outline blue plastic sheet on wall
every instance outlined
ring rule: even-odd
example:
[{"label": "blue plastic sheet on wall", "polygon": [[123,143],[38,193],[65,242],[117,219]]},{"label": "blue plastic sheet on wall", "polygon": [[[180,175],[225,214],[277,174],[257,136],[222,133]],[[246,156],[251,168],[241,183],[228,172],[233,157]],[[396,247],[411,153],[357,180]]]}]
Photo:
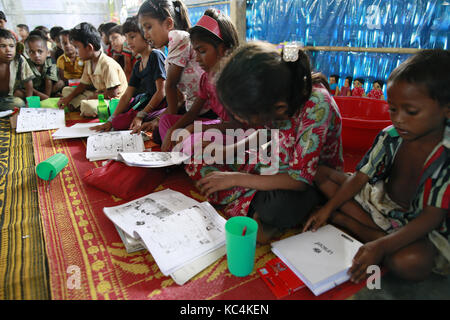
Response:
[{"label": "blue plastic sheet on wall", "polygon": [[[308,46],[336,46],[384,48],[441,48],[448,49],[450,34],[450,6],[448,1],[436,0],[427,1],[422,0],[271,0],[247,0],[247,40],[263,40],[278,44],[287,41],[299,41]],[[314,69],[322,72],[326,75],[337,74],[341,76],[339,84],[343,85],[345,76],[361,77],[366,80],[365,87],[366,91],[370,90],[374,79],[386,80],[391,71],[410,55],[400,54],[322,51],[311,54]]]},{"label": "blue plastic sheet on wall", "polygon": [[209,8],[214,8],[218,10],[226,15],[230,16],[230,7],[229,3],[223,3],[223,1],[219,1],[216,3],[212,2],[210,3],[206,6],[188,6],[188,11],[190,20],[192,25],[195,25],[198,21],[203,15],[205,11]]}]

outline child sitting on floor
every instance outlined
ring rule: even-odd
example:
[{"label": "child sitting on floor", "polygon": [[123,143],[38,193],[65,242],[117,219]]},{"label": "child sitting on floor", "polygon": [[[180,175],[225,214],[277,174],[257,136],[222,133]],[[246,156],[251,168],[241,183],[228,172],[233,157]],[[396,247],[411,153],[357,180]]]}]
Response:
[{"label": "child sitting on floor", "polygon": [[[37,35],[30,35],[25,42],[26,50],[29,56],[28,63],[34,74],[33,85],[33,96],[39,96],[42,101],[53,96],[64,87],[63,81],[59,79],[56,65],[52,61],[52,60],[48,55],[48,50],[46,44],[46,40]],[[25,91],[22,89],[18,89],[16,94],[25,99]]]},{"label": "child sitting on floor", "polygon": [[116,24],[118,23],[111,22],[107,22],[109,23],[102,24],[99,28],[98,30],[101,36],[102,42],[105,48],[104,50],[106,54],[110,57],[113,57],[113,51],[109,38],[108,33],[110,29],[118,25]]},{"label": "child sitting on floor", "polygon": [[351,96],[351,84],[353,79],[351,76],[347,76],[345,79],[344,84],[345,85],[341,87],[338,95],[341,96]]},{"label": "child sitting on floor", "polygon": [[[146,39],[156,48],[168,47],[168,53],[165,64],[167,75],[165,86],[165,91],[167,102],[167,107],[163,114],[182,114],[190,109],[195,101],[201,76],[204,72],[199,65],[195,58],[195,53],[190,42],[189,34],[187,31],[190,27],[190,22],[186,7],[182,1],[152,0],[147,0],[141,6],[138,13],[139,22],[144,32]],[[164,137],[160,137],[158,128],[159,118],[147,123],[140,130],[153,131],[153,140],[158,143],[161,143]],[[199,112],[202,116],[218,118],[212,111],[207,115],[208,110],[206,109]]]},{"label": "child sitting on floor", "polygon": [[339,76],[334,74],[332,75],[330,75],[329,80],[330,92],[332,96],[338,96],[340,91],[338,86]]},{"label": "child sitting on floor", "polygon": [[[115,60],[109,57],[102,51],[100,34],[90,23],[82,23],[70,30],[69,38],[77,49],[80,57],[85,63],[84,69],[80,84],[76,88],[70,87],[65,87],[62,93],[63,97],[58,102],[58,106],[61,108],[68,106],[71,110],[79,108],[82,116],[91,117],[97,116],[98,94],[104,95],[105,99],[120,98],[123,94],[128,86],[126,77],[122,68]],[[90,89],[94,86],[94,90]]]},{"label": "child sitting on floor", "polygon": [[64,54],[64,51],[60,40],[59,33],[65,29],[59,26],[55,26],[50,29],[50,39],[51,39],[53,43],[53,47],[51,51],[50,52],[50,56],[52,57],[52,61],[56,64],[56,63],[60,56]]},{"label": "child sitting on floor", "polygon": [[164,138],[161,148],[162,151],[170,151],[173,147],[176,140],[172,138],[172,134],[178,129],[190,125],[198,118],[200,111],[206,107],[211,109],[221,120],[210,120],[204,119],[210,124],[229,120],[228,115],[218,99],[216,93],[216,89],[214,83],[214,78],[218,69],[218,65],[221,59],[232,52],[239,44],[237,32],[229,17],[216,11],[215,9],[208,9],[203,16],[194,27],[189,30],[191,43],[196,53],[196,60],[205,71],[201,78],[197,97],[190,110],[185,115],[175,115],[167,114],[161,117],[159,125],[160,136]]},{"label": "child sitting on floor", "polygon": [[59,33],[60,42],[64,52],[64,54],[58,58],[57,62],[57,66],[59,73],[59,77],[64,81],[66,86],[70,85],[69,84],[69,80],[72,80],[76,82],[79,82],[82,76],[84,68],[84,63],[82,59],[78,56],[77,51],[73,45],[70,41],[69,36],[69,30],[64,30]]},{"label": "child sitting on floor", "polygon": [[353,82],[353,88],[351,91],[351,96],[361,97],[365,97],[366,96],[365,91],[363,87],[365,81],[361,78],[356,78]]},{"label": "child sitting on floor", "polygon": [[16,107],[25,107],[25,102],[21,98],[13,96],[19,85],[25,88],[25,96],[28,97],[33,95],[33,81],[34,75],[25,58],[20,55],[16,55],[16,40],[14,36],[10,31],[0,28],[0,111],[12,110]]},{"label": "child sitting on floor", "polygon": [[315,182],[329,199],[328,203],[310,217],[305,226],[304,231],[318,229],[328,221],[343,228],[365,243],[359,250],[354,258],[353,264],[349,271],[352,281],[359,282],[367,276],[367,266],[382,264],[399,277],[411,280],[420,280],[426,278],[432,271],[445,275],[450,274],[450,217],[449,213],[450,191],[450,97],[448,87],[450,80],[450,51],[437,49],[422,51],[408,59],[392,72],[387,81],[387,99],[390,115],[393,125],[382,130],[378,135],[369,151],[357,166],[356,173],[350,176],[324,166],[319,167]]},{"label": "child sitting on floor", "polygon": [[[165,107],[165,101],[164,86],[166,77],[166,73],[164,65],[165,59],[164,55],[160,50],[152,49],[147,41],[146,41],[140,28],[136,17],[132,17],[127,19],[123,25],[123,29],[130,47],[135,54],[139,54],[142,58],[135,65],[129,83],[128,87],[118,104],[116,109],[107,122],[101,125],[92,128],[92,130],[101,131],[108,131],[113,128],[117,130],[123,130],[130,129],[136,132],[140,130],[144,117],[154,118],[162,112],[161,108]],[[136,107],[137,111],[128,111],[131,107]],[[141,107],[137,107],[138,102]]]},{"label": "child sitting on floor", "polygon": [[113,57],[121,66],[123,68],[128,80],[130,79],[133,68],[136,61],[136,57],[128,46],[126,39],[125,33],[123,30],[123,26],[119,25],[110,29],[108,35],[112,50],[113,54],[112,58]]},{"label": "child sitting on floor", "polygon": [[[217,164],[197,163],[188,164],[185,169],[191,178],[198,181],[197,186],[210,202],[217,205],[225,205],[224,211],[227,216],[247,215],[254,218],[258,223],[258,242],[266,243],[284,229],[299,225],[319,202],[320,198],[312,184],[318,166],[322,163],[337,169],[343,168],[343,161],[341,137],[341,119],[338,108],[326,87],[321,83],[324,79],[312,74],[308,56],[297,45],[292,55],[292,48],[288,52],[285,47],[281,56],[276,47],[267,43],[256,42],[244,45],[236,49],[220,74],[216,84],[218,97],[232,118],[254,128],[265,128],[277,130],[270,146],[272,155],[271,168],[267,168],[267,162],[258,155],[257,161],[244,160],[242,165],[239,159],[228,159],[224,165]],[[246,137],[232,148],[239,150],[238,144],[245,144],[249,141]]]},{"label": "child sitting on floor", "polygon": [[369,92],[367,96],[368,98],[379,99],[384,100],[385,99],[382,88],[383,88],[383,84],[384,84],[382,80],[375,80],[373,83],[373,87],[371,91]]}]

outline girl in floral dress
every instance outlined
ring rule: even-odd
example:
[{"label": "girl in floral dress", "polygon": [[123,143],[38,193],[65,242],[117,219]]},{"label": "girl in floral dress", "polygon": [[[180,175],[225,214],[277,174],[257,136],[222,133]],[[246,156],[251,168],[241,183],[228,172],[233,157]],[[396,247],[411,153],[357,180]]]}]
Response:
[{"label": "girl in floral dress", "polygon": [[[251,151],[245,153],[247,158],[219,164],[212,164],[196,161],[187,165],[186,170],[192,179],[196,180],[198,187],[211,203],[224,206],[224,211],[227,216],[251,216],[258,222],[258,242],[265,243],[285,229],[301,224],[314,207],[320,203],[319,193],[311,186],[318,166],[324,164],[340,170],[343,166],[341,135],[341,117],[335,102],[317,75],[312,74],[308,57],[302,50],[296,49],[292,58],[285,50],[281,55],[273,45],[258,42],[245,45],[236,50],[220,74],[216,85],[219,98],[231,116],[245,127],[266,128],[272,138],[270,145],[271,159],[270,164],[260,148],[255,161],[251,161]],[[249,146],[253,135],[238,142]]]},{"label": "girl in floral dress", "polygon": [[[162,114],[172,114],[183,113],[189,110],[194,103],[199,86],[200,79],[204,71],[195,59],[195,53],[191,43],[189,34],[187,31],[191,27],[190,22],[185,4],[181,1],[153,0],[148,0],[143,3],[140,8],[138,13],[139,23],[144,33],[145,38],[149,41],[154,48],[161,48],[167,46],[168,52],[165,63],[167,78],[165,84],[165,91],[167,103],[167,110]],[[159,137],[159,130],[157,130],[159,118],[150,122],[144,123],[140,129],[144,131],[149,131],[153,130],[154,140],[160,144],[163,137]],[[139,114],[145,120],[147,114]],[[183,99],[185,102],[183,108]],[[208,108],[203,111],[207,112]]]}]

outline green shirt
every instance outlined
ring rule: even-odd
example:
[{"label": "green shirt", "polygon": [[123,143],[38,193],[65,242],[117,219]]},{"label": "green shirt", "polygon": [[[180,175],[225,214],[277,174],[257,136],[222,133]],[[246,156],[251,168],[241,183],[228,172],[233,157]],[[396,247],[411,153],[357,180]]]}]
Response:
[{"label": "green shirt", "polygon": [[49,79],[54,82],[56,82],[59,80],[57,70],[56,64],[53,63],[50,57],[48,57],[45,62],[43,67],[42,72],[39,71],[35,63],[28,58],[28,63],[35,77],[33,80],[33,87],[37,90],[43,92],[45,89],[45,79]]}]

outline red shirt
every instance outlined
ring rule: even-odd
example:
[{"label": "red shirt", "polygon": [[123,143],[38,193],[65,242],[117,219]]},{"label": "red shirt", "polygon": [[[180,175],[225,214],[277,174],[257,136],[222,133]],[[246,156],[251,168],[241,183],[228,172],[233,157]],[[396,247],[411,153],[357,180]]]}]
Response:
[{"label": "red shirt", "polygon": [[368,93],[367,97],[377,99],[381,99],[383,95],[383,91],[379,89],[373,89]]},{"label": "red shirt", "polygon": [[360,87],[355,87],[357,88],[352,89],[351,96],[356,96],[363,97],[365,93],[364,88]]}]

